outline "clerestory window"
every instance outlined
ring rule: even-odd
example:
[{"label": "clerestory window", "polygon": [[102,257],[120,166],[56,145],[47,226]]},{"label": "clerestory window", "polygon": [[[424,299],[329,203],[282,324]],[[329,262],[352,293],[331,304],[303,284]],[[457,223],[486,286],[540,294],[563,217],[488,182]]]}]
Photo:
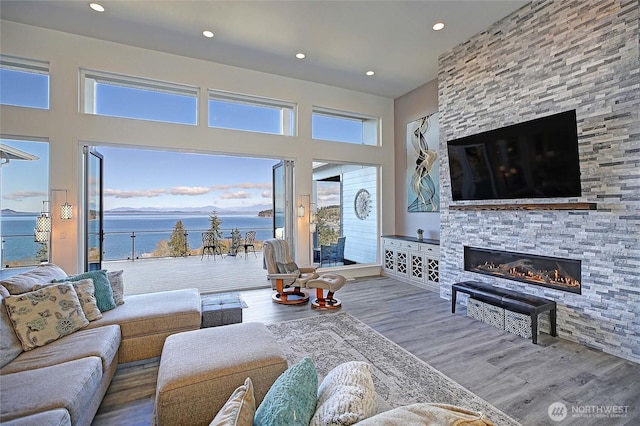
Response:
[{"label": "clerestory window", "polygon": [[41,109],[49,109],[49,63],[47,62],[20,58],[7,55],[0,55],[0,104]]},{"label": "clerestory window", "polygon": [[345,143],[369,145],[379,145],[378,140],[378,129],[380,120],[377,118],[354,113],[346,112],[320,107],[314,107],[312,115],[312,139],[326,140]]},{"label": "clerestory window", "polygon": [[85,69],[81,69],[81,111],[90,114],[192,125],[197,125],[199,87],[160,81]]},{"label": "clerestory window", "polygon": [[296,104],[291,102],[209,89],[209,127],[247,131],[266,133],[289,136],[296,135],[295,121]]}]

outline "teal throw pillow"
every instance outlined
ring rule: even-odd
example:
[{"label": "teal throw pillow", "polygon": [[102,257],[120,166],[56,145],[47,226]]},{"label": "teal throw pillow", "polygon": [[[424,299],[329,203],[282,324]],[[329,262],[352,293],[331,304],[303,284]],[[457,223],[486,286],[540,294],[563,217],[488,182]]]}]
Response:
[{"label": "teal throw pillow", "polygon": [[254,419],[254,426],[308,426],[316,408],[318,382],[315,364],[311,358],[307,357],[286,370],[274,383],[269,390],[257,410]]},{"label": "teal throw pillow", "polygon": [[104,312],[115,308],[116,306],[112,289],[108,279],[106,270],[97,270],[67,277],[62,279],[54,280],[53,282],[77,281],[89,278],[93,279],[95,290],[95,296],[98,309],[102,312]]}]

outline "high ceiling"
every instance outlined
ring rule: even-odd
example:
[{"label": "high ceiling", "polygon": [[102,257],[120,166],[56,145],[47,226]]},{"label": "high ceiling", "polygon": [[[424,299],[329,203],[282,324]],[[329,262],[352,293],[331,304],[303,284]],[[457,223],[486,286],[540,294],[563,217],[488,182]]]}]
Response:
[{"label": "high ceiling", "polygon": [[[527,1],[290,1],[98,1],[106,10],[101,13],[90,10],[88,1],[23,1],[1,0],[0,5],[0,18],[7,20],[134,46],[251,69],[350,89],[395,98],[437,77],[437,60],[439,55],[525,5]],[[435,22],[443,22],[446,28],[437,32],[431,28]],[[204,38],[202,30],[210,30],[216,35],[212,38]],[[305,52],[306,58],[301,60],[294,57],[297,52]],[[372,77],[364,74],[369,70],[376,72]]]}]

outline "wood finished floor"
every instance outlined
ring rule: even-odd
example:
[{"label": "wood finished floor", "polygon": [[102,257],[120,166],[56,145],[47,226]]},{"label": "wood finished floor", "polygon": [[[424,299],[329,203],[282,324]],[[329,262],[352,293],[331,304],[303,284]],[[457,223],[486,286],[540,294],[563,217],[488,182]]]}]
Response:
[{"label": "wood finished floor", "polygon": [[[461,308],[454,316],[450,312],[450,303],[433,292],[388,278],[350,280],[336,295],[343,301],[342,311],[346,311],[525,425],[597,425],[640,425],[640,365],[561,339],[541,333],[538,345],[464,316]],[[94,425],[149,425],[152,417],[158,359],[120,366],[94,421]],[[243,311],[243,322],[256,321],[270,323],[333,313],[313,310],[308,306],[285,306],[272,303],[269,288],[240,292],[249,307]],[[627,418],[569,418],[559,423],[552,422],[547,413],[549,405],[557,401],[565,402],[570,411],[572,406],[628,406]]]}]

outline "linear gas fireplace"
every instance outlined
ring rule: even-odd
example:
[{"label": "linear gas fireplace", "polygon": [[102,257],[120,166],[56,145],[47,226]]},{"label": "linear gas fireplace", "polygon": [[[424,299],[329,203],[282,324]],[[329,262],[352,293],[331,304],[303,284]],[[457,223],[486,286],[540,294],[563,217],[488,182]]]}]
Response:
[{"label": "linear gas fireplace", "polygon": [[556,289],[581,294],[581,261],[577,260],[494,250],[470,247],[464,246],[464,270],[469,271]]}]

